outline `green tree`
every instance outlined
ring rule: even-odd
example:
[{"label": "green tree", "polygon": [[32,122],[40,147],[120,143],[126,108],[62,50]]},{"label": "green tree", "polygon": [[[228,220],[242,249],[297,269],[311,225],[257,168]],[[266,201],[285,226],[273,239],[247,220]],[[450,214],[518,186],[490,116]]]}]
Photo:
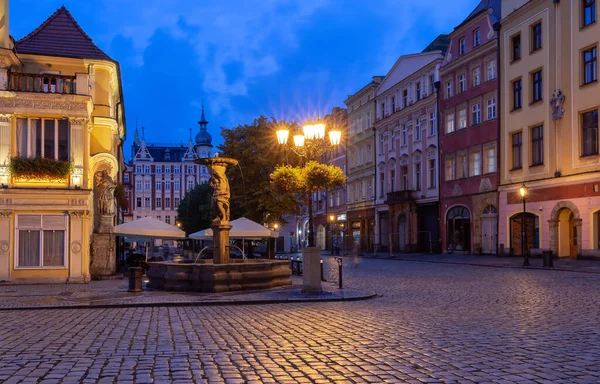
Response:
[{"label": "green tree", "polygon": [[230,157],[239,160],[239,166],[227,168],[227,174],[230,182],[231,196],[230,202],[232,219],[244,216],[259,223],[275,221],[284,222],[283,215],[288,214],[299,213],[299,203],[292,195],[278,196],[270,186],[270,175],[278,165],[288,162],[292,164],[300,164],[300,159],[292,153],[288,153],[277,143],[275,131],[280,122],[260,116],[250,124],[240,125],[234,128],[222,128],[222,136],[225,142],[218,147],[223,157]]},{"label": "green tree", "polygon": [[308,209],[309,223],[309,246],[314,247],[314,231],[312,205],[312,199],[313,193],[342,186],[346,183],[346,177],[343,171],[339,166],[324,164],[314,161],[310,161],[303,166],[289,166],[291,165],[278,166],[272,173],[270,177],[272,182],[272,189],[280,199],[292,199],[303,202]]},{"label": "green tree", "polygon": [[177,208],[178,220],[181,224],[184,231],[188,234],[209,228],[213,218],[212,205],[212,193],[210,185],[206,183],[197,185],[187,193]]}]

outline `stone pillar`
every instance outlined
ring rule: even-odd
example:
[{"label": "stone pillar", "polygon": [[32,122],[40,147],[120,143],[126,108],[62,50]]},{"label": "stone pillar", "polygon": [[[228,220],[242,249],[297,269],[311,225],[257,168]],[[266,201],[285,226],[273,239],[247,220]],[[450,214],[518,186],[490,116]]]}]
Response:
[{"label": "stone pillar", "polygon": [[86,213],[85,211],[72,211],[74,212],[69,212],[70,220],[69,226],[70,242],[68,250],[70,255],[69,260],[69,274],[68,283],[84,283],[88,282],[88,278],[84,274],[84,217]]},{"label": "stone pillar", "polygon": [[321,277],[321,269],[320,258],[321,251],[319,247],[307,247],[302,249],[303,265],[303,284],[302,293],[306,293],[313,294],[322,292]]},{"label": "stone pillar", "polygon": [[12,210],[0,210],[0,282],[5,281],[10,281],[10,255],[11,245],[15,241],[11,242],[11,234],[15,232],[11,230],[11,222]]},{"label": "stone pillar", "polygon": [[116,237],[109,233],[93,233],[91,241],[90,274],[92,279],[99,280],[105,277],[111,276],[116,273]]},{"label": "stone pillar", "polygon": [[228,224],[218,224],[210,225],[213,232],[213,245],[214,249],[213,262],[215,264],[227,264],[230,262],[229,245],[229,231],[231,230],[232,226]]},{"label": "stone pillar", "polygon": [[[9,166],[10,157],[11,141],[11,127],[12,115],[8,115],[2,114],[0,117],[0,185],[10,185]],[[2,83],[2,79],[0,75],[0,83]]]}]

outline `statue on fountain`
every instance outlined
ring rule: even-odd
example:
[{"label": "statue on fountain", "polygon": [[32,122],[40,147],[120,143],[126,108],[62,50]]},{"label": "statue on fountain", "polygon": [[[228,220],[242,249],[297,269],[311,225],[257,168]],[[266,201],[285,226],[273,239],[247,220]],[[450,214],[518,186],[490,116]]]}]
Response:
[{"label": "statue on fountain", "polygon": [[209,181],[212,188],[212,195],[213,211],[215,216],[213,223],[227,224],[230,220],[230,206],[229,202],[230,196],[230,190],[228,180],[225,174],[226,166],[225,164],[216,164],[212,166],[212,176]]}]

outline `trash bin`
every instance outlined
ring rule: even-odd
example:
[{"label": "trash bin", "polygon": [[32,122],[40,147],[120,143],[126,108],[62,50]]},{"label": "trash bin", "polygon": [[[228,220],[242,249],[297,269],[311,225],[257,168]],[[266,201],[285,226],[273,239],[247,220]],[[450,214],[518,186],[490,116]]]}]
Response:
[{"label": "trash bin", "polygon": [[543,266],[546,267],[553,267],[553,258],[552,254],[553,254],[552,250],[544,250],[543,253]]},{"label": "trash bin", "polygon": [[142,281],[143,269],[140,267],[130,267],[129,270],[129,287],[128,291],[131,292],[141,292],[142,290]]}]

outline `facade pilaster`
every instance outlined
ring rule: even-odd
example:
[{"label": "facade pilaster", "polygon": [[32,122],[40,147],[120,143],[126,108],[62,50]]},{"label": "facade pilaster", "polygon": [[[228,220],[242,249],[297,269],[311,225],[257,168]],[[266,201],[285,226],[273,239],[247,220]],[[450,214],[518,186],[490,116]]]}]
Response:
[{"label": "facade pilaster", "polygon": [[11,229],[11,222],[13,215],[13,210],[0,210],[0,282],[5,281],[10,281],[10,267],[11,243],[12,245],[11,236],[13,232]]}]

